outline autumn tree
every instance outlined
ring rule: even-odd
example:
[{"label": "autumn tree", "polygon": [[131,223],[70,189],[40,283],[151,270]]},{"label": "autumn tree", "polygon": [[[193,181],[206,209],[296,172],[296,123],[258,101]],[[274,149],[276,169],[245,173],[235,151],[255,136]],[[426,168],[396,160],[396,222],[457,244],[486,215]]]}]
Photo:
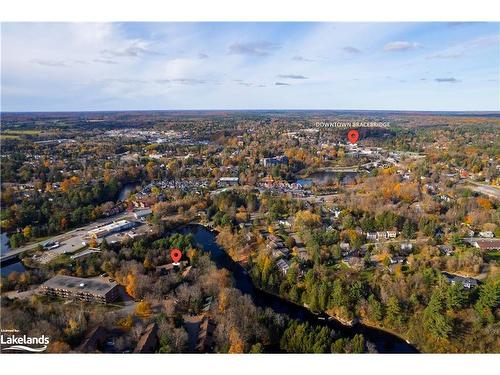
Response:
[{"label": "autumn tree", "polygon": [[294,221],[294,226],[298,231],[302,231],[308,229],[316,228],[321,226],[321,220],[320,216],[309,211],[301,210],[296,213]]},{"label": "autumn tree", "polygon": [[243,353],[244,351],[244,343],[240,336],[240,335],[235,327],[234,327],[230,330],[229,339],[230,346],[229,349],[229,353],[233,354],[236,353]]},{"label": "autumn tree", "polygon": [[142,301],[138,303],[135,310],[137,316],[144,318],[148,317],[150,316],[152,312],[150,303],[146,301]]}]

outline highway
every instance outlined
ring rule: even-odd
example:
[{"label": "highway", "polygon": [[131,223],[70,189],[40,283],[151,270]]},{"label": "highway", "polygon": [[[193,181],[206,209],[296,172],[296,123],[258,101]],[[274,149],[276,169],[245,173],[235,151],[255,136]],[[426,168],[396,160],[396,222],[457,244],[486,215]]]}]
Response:
[{"label": "highway", "polygon": [[122,212],[122,213],[112,216],[100,219],[86,225],[52,237],[39,242],[34,243],[10,250],[1,256],[0,260],[3,262],[28,251],[33,250],[38,246],[50,241],[56,241],[60,243],[59,247],[55,249],[45,251],[42,259],[37,259],[43,263],[45,259],[48,261],[61,254],[66,253],[73,252],[83,247],[82,242],[87,240],[86,236],[88,231],[100,225],[110,222],[125,219],[133,219],[133,212]]},{"label": "highway", "polygon": [[471,189],[475,191],[489,196],[498,199],[500,199],[500,189],[494,186],[481,184],[477,182],[471,180],[467,180],[468,183]]}]

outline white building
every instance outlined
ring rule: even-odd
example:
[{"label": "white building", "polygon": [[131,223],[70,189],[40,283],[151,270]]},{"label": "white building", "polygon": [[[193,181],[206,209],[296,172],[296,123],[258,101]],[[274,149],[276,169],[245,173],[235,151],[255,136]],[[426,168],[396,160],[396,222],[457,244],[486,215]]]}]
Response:
[{"label": "white building", "polygon": [[148,217],[152,214],[152,210],[150,209],[146,209],[142,210],[134,212],[134,217],[137,219],[144,219]]},{"label": "white building", "polygon": [[479,236],[485,238],[492,238],[494,237],[494,233],[491,231],[481,231],[483,232],[479,232]]},{"label": "white building", "polygon": [[88,231],[88,235],[93,238],[98,238],[103,237],[109,234],[118,232],[134,227],[136,223],[126,220],[122,220],[115,222],[96,228],[92,230]]},{"label": "white building", "polygon": [[221,186],[233,186],[238,185],[239,181],[239,178],[237,177],[221,177],[218,181],[218,185]]}]

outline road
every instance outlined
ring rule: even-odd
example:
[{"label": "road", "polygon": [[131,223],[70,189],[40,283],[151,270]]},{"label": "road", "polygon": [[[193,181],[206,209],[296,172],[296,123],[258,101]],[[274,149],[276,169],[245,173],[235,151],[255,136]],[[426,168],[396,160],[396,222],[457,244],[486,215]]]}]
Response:
[{"label": "road", "polygon": [[467,180],[468,183],[471,189],[473,190],[497,199],[500,199],[500,189],[494,186],[481,184],[477,182],[471,180]]},{"label": "road", "polygon": [[73,252],[83,247],[82,242],[86,240],[87,232],[99,225],[114,221],[125,219],[133,219],[133,212],[124,212],[119,214],[105,218],[103,218],[88,224],[82,227],[74,229],[59,235],[57,235],[39,242],[34,243],[10,250],[1,256],[2,261],[14,255],[18,255],[28,251],[33,250],[38,246],[50,241],[56,241],[61,244],[58,248],[46,251],[42,257],[37,260],[44,263],[62,254]]}]

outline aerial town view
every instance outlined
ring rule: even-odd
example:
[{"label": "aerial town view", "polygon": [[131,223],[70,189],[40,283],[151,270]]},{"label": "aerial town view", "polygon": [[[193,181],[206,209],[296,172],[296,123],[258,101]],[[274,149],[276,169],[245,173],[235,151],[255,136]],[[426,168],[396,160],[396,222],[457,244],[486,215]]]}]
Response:
[{"label": "aerial town view", "polygon": [[[1,354],[14,353],[500,353],[500,163],[499,24],[263,24],[30,24],[2,23],[1,206]],[[369,43],[358,34],[371,33]],[[330,34],[329,46],[320,44]],[[21,52],[19,45],[34,47]]]}]

